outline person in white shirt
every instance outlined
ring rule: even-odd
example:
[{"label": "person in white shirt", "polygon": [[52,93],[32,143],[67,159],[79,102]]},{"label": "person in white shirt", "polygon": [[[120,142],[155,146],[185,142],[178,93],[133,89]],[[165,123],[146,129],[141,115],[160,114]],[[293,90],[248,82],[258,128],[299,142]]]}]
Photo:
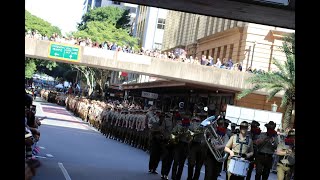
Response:
[{"label": "person in white shirt", "polygon": [[220,59],[218,57],[217,60],[216,64],[214,64],[214,66],[220,68],[220,67],[222,64]]}]

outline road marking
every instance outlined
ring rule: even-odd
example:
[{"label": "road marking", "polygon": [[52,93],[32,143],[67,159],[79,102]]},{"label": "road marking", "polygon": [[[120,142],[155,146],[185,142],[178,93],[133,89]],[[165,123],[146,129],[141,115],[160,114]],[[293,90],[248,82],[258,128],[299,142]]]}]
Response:
[{"label": "road marking", "polygon": [[64,167],[62,163],[59,162],[58,165],[62,172],[66,180],[71,180],[71,179],[67,171]]},{"label": "road marking", "polygon": [[48,157],[38,156],[37,155],[34,157],[39,158],[47,159],[46,158]]},{"label": "road marking", "polygon": [[40,149],[47,149],[45,147],[39,146]]},{"label": "road marking", "polygon": [[46,154],[47,157],[52,157],[54,156],[50,154]]}]

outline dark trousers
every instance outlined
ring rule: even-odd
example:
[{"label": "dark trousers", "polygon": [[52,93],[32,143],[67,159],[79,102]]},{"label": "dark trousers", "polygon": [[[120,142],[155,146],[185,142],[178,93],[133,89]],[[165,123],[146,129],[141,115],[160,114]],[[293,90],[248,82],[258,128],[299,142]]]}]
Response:
[{"label": "dark trousers", "polygon": [[205,180],[216,180],[221,172],[223,163],[222,162],[218,162],[212,154],[210,150],[208,149],[207,148],[207,153],[206,159],[204,165],[205,163]]},{"label": "dark trousers", "polygon": [[164,144],[163,146],[162,163],[161,171],[161,175],[166,175],[167,177],[169,173],[172,165],[173,160],[174,146],[173,144]]},{"label": "dark trousers", "polygon": [[256,171],[255,180],[260,180],[262,176],[262,180],[268,180],[269,175],[272,167],[273,157],[271,154],[265,154],[257,153],[256,158]]},{"label": "dark trousers", "polygon": [[153,134],[155,135],[152,135],[151,146],[150,153],[149,166],[149,170],[153,171],[157,171],[156,170],[160,161],[161,153],[161,145],[160,138],[157,134]]},{"label": "dark trousers", "polygon": [[188,154],[188,143],[183,142],[179,142],[179,143],[175,145],[174,152],[174,162],[172,168],[172,180],[179,180],[181,179],[182,171],[183,173],[184,164]]},{"label": "dark trousers", "polygon": [[254,163],[254,157],[252,157],[248,159],[250,162],[249,167],[247,173],[246,180],[250,180],[251,178],[252,173],[254,166],[255,161]]},{"label": "dark trousers", "polygon": [[[203,145],[202,147],[201,144],[196,142],[192,142],[190,146],[189,154],[188,159],[188,180],[198,180],[200,175],[202,164],[203,166],[205,154],[204,149],[205,149]],[[195,171],[194,169],[195,167]]]}]

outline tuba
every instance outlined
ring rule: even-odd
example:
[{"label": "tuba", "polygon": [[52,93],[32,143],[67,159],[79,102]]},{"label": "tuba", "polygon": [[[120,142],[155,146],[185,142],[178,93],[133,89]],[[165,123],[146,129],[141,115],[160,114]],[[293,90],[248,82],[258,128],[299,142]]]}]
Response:
[{"label": "tuba", "polygon": [[223,145],[224,143],[220,136],[217,134],[215,129],[217,126],[217,121],[215,120],[219,119],[214,117],[216,116],[212,116],[210,117],[209,117],[203,121],[202,121],[201,125],[205,127],[204,132],[204,138],[207,145],[213,155],[218,162],[223,162],[227,159],[228,155],[224,150],[224,149],[221,150],[215,149],[215,146],[219,145]]}]

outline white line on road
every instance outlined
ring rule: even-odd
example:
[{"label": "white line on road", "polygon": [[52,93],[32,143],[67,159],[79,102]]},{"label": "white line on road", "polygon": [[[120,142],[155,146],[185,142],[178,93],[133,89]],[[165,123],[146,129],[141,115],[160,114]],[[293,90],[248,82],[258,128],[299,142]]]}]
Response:
[{"label": "white line on road", "polygon": [[34,157],[39,158],[43,158],[44,159],[48,157],[38,156],[37,155]]},{"label": "white line on road", "polygon": [[39,146],[40,149],[47,149],[45,147]]},{"label": "white line on road", "polygon": [[50,154],[46,154],[47,157],[52,157],[54,156]]},{"label": "white line on road", "polygon": [[71,180],[71,179],[67,171],[64,167],[62,163],[59,162],[58,165],[62,172],[66,180]]}]

